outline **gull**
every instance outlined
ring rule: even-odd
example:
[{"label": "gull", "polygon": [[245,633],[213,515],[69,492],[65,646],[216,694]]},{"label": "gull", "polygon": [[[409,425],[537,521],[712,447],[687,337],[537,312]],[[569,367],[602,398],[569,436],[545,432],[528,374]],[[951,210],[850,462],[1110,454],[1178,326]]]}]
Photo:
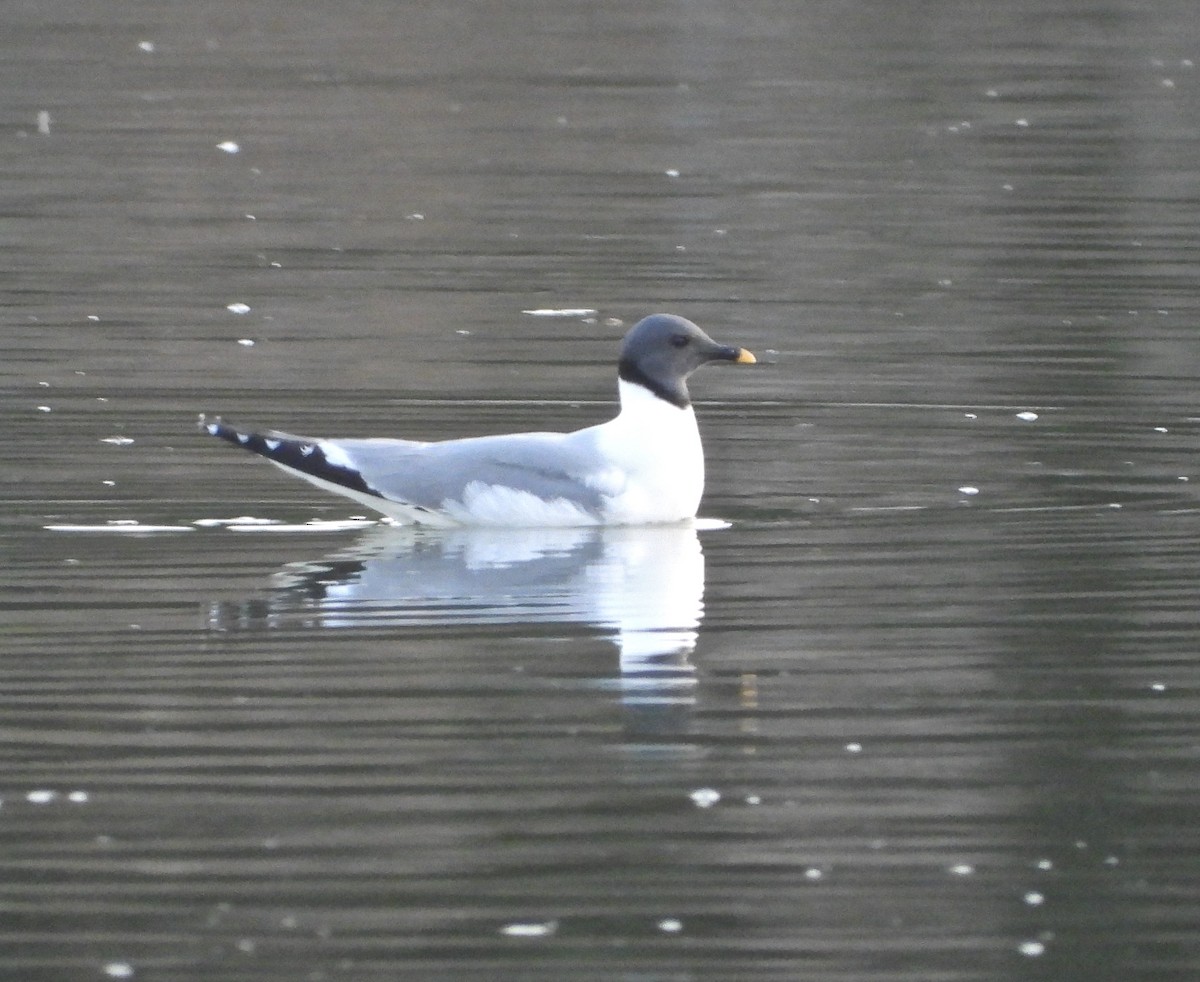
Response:
[{"label": "gull", "polygon": [[671,314],[653,314],[636,323],[623,340],[618,362],[619,413],[611,421],[570,432],[531,432],[426,442],[398,439],[327,439],[296,436],[277,431],[250,432],[202,414],[199,426],[209,434],[262,456],[282,469],[321,488],[353,500],[399,522],[441,526],[556,527],[676,523],[695,518],[704,488],[704,459],[698,427],[686,382],[691,373],[708,362],[755,364],[755,356],[746,349],[717,343],[691,321]]}]

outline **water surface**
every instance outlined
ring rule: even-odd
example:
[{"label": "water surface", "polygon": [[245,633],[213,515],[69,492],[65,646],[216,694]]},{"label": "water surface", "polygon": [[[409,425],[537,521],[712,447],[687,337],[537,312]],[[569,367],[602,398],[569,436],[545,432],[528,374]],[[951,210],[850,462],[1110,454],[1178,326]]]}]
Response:
[{"label": "water surface", "polygon": [[[335,979],[1185,980],[1197,973],[1197,527],[1196,227],[1200,227],[1200,38],[1191,4],[558,3],[245,5],[124,1],[49,13],[44,4],[10,3],[0,37],[4,420],[0,693],[0,969],[17,979]],[[707,369],[693,382],[710,470],[701,529],[443,534],[346,523],[358,511],[196,433],[197,412],[318,435],[440,437],[591,425],[613,412],[613,354],[625,327],[651,310],[673,310],[761,356],[755,370]]]}]

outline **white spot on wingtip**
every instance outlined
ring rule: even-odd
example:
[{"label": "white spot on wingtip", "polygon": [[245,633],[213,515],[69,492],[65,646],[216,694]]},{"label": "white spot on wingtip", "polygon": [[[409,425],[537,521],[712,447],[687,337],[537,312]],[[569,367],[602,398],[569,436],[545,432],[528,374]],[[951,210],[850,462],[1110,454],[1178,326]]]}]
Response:
[{"label": "white spot on wingtip", "polygon": [[237,433],[236,437],[239,443],[244,445],[244,444],[248,443],[250,438],[248,434],[241,433]]},{"label": "white spot on wingtip", "polygon": [[268,450],[273,451],[277,450],[282,444],[282,440],[268,438],[264,439],[264,443]]},{"label": "white spot on wingtip", "polygon": [[356,470],[355,465],[345,451],[332,442],[325,441],[319,444],[321,450],[326,462],[332,466],[350,470]]}]

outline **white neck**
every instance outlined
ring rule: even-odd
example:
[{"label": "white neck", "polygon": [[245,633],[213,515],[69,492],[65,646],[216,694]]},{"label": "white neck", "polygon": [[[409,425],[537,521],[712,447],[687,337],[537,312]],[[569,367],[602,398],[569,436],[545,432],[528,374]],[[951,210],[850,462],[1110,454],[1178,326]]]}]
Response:
[{"label": "white neck", "polygon": [[694,417],[694,411],[690,405],[682,409],[656,395],[642,385],[618,378],[618,391],[622,414],[635,411],[641,418],[646,418],[647,414],[662,415],[671,421]]}]

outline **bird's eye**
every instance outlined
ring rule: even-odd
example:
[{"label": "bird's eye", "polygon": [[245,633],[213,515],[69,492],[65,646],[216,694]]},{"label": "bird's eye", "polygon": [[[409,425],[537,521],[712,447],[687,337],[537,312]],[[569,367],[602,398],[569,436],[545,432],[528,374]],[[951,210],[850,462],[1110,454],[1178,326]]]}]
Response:
[{"label": "bird's eye", "polygon": [[670,339],[671,345],[677,348],[685,347],[690,342],[688,336],[684,334],[674,334]]}]

